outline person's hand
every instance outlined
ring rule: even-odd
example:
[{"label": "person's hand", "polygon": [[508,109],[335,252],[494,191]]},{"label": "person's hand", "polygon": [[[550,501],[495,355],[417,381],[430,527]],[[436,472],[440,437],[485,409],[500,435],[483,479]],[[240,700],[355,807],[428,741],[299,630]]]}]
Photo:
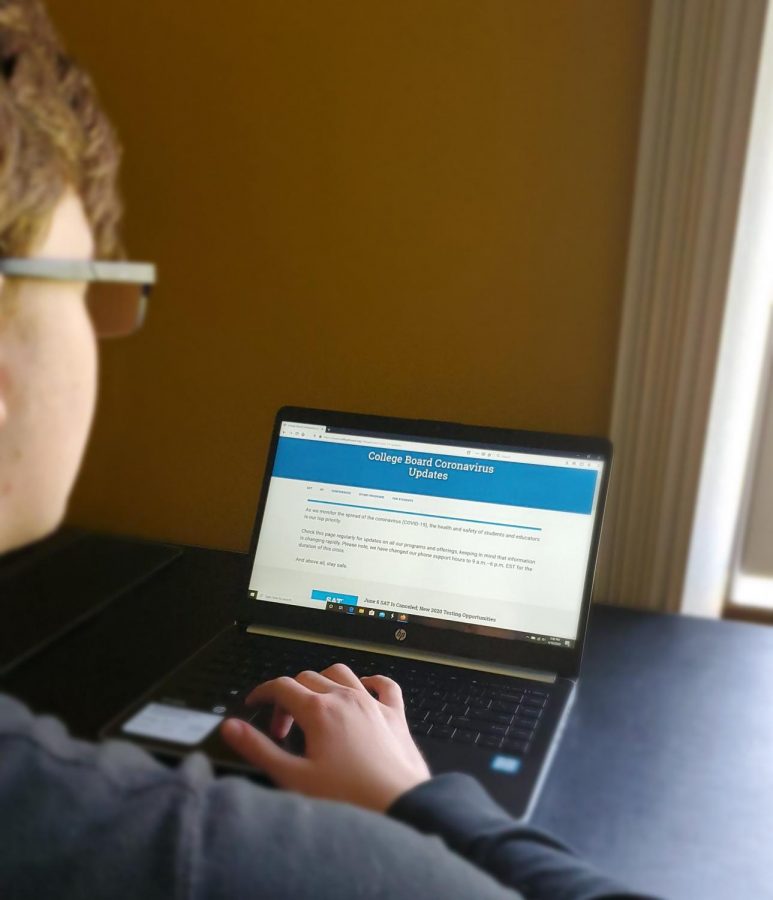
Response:
[{"label": "person's hand", "polygon": [[239,719],[227,719],[221,727],[221,735],[228,745],[244,759],[264,772],[279,786],[317,797],[348,802],[383,812],[403,793],[430,777],[429,769],[410,735],[404,713],[401,689],[392,679],[378,675],[358,678],[346,665],[336,664],[321,672],[303,671],[296,678],[282,677],[266,682],[253,690],[246,700],[248,705],[274,704],[271,735],[279,740],[286,737],[294,720],[304,732],[306,752],[304,757],[292,755],[277,745],[272,739]]}]

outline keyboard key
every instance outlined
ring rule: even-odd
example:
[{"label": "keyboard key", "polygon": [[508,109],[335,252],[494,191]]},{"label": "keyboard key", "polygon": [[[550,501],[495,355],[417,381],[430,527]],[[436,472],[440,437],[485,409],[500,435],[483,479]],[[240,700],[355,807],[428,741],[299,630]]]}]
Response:
[{"label": "keyboard key", "polygon": [[504,692],[497,695],[497,702],[505,702],[512,703],[516,705],[521,701],[523,694],[519,692]]},{"label": "keyboard key", "polygon": [[508,738],[515,740],[523,740],[527,741],[531,739],[533,732],[531,728],[526,728],[516,725],[508,729]]},{"label": "keyboard key", "polygon": [[523,705],[527,707],[535,708],[540,709],[545,705],[546,698],[531,696],[527,695],[523,701]]},{"label": "keyboard key", "polygon": [[466,729],[479,730],[479,726],[483,723],[479,721],[463,716],[452,717],[450,724],[454,727]]},{"label": "keyboard key", "polygon": [[452,738],[453,743],[470,744],[474,744],[478,735],[476,731],[461,729],[456,730]]},{"label": "keyboard key", "polygon": [[511,727],[509,736],[515,739],[531,739],[535,732],[537,723],[530,721],[520,721],[516,719]]},{"label": "keyboard key", "polygon": [[498,736],[504,738],[507,734],[508,730],[507,726],[498,724],[488,723],[482,723],[481,733]]},{"label": "keyboard key", "polygon": [[497,714],[485,708],[476,706],[470,708],[467,714],[469,718],[484,721],[489,721],[494,719]]},{"label": "keyboard key", "polygon": [[428,736],[440,739],[450,739],[454,733],[454,729],[450,726],[434,725]]},{"label": "keyboard key", "polygon": [[421,722],[410,725],[410,730],[413,734],[420,735],[427,735],[430,731],[433,726],[427,722]]},{"label": "keyboard key", "polygon": [[519,754],[519,755],[527,752],[529,745],[527,741],[517,741],[506,739],[501,743],[501,749],[510,753]]},{"label": "keyboard key", "polygon": [[502,741],[501,737],[486,735],[481,735],[476,745],[482,747],[489,749],[499,749]]},{"label": "keyboard key", "polygon": [[447,725],[451,718],[450,714],[443,712],[430,712],[427,716],[427,721],[434,724],[443,725]]},{"label": "keyboard key", "polygon": [[474,725],[482,734],[494,735],[498,735],[503,738],[507,732],[507,725],[486,721],[475,720]]},{"label": "keyboard key", "polygon": [[446,702],[443,707],[443,712],[447,712],[453,715],[464,715],[467,710],[467,704],[456,702]]}]

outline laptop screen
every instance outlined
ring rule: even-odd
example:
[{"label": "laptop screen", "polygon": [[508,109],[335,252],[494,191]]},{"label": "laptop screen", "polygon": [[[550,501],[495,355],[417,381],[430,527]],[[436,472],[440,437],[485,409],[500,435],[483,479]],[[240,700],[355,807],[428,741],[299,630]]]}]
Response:
[{"label": "laptop screen", "polygon": [[286,421],[281,424],[249,585],[249,595],[254,601],[304,607],[331,615],[385,619],[568,648],[575,648],[597,513],[604,460],[600,455],[569,451],[482,444],[334,428],[328,425]]}]

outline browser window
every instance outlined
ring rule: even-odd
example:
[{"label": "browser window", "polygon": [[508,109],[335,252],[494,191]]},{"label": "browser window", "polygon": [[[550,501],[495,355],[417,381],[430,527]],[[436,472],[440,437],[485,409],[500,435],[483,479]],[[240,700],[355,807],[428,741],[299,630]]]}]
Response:
[{"label": "browser window", "polygon": [[456,443],[332,429],[328,426],[286,422],[282,423],[249,589],[254,600],[308,607],[333,614],[387,618],[571,647],[575,643],[604,461],[591,455]]}]

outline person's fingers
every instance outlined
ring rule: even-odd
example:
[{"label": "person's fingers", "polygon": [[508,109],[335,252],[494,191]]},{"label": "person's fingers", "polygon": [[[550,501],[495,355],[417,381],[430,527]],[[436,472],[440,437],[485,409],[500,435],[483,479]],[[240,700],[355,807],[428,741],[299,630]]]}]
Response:
[{"label": "person's fingers", "polygon": [[270,727],[270,733],[273,738],[277,740],[282,740],[287,737],[294,721],[293,717],[285,710],[276,705],[273,709]]},{"label": "person's fingers", "polygon": [[266,735],[258,731],[244,721],[232,718],[226,720],[221,727],[220,733],[225,743],[241,757],[257,769],[265,773],[273,781],[281,787],[292,789],[304,789],[305,775],[309,765],[306,759],[292,755],[278,746]]},{"label": "person's fingers", "polygon": [[327,693],[335,687],[324,673],[320,673],[312,670],[305,670],[296,674],[296,681],[311,691],[318,693]]},{"label": "person's fingers", "polygon": [[340,685],[353,688],[362,689],[362,685],[359,679],[349,667],[341,663],[335,663],[322,671],[321,674]]},{"label": "person's fingers", "polygon": [[309,689],[301,684],[295,679],[288,676],[283,676],[260,684],[250,692],[245,701],[248,706],[272,703],[283,708],[290,714],[297,718],[297,713],[303,706],[304,702],[312,693]]},{"label": "person's fingers", "polygon": [[401,688],[394,680],[382,675],[364,676],[361,681],[366,689],[374,691],[377,695],[379,701],[392,708],[402,710],[404,706]]}]

